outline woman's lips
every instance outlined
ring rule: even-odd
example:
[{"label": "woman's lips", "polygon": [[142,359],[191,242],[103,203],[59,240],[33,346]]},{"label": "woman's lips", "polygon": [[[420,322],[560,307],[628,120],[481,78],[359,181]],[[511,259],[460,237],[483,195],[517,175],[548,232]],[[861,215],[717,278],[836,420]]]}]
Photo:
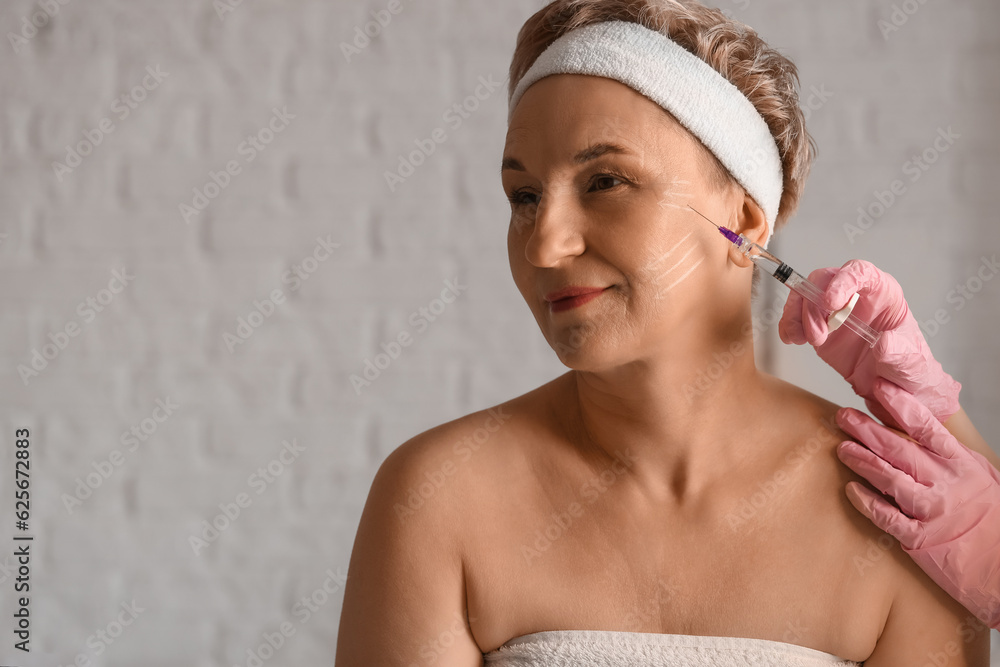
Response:
[{"label": "woman's lips", "polygon": [[612,287],[608,287],[579,295],[556,300],[550,302],[550,308],[551,312],[560,312],[572,309],[583,305],[595,299]]}]

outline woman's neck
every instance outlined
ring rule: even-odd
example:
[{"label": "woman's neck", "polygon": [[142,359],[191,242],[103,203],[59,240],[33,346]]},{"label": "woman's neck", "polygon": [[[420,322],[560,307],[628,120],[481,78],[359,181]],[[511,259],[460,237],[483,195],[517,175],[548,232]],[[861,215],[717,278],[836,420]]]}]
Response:
[{"label": "woman's neck", "polygon": [[579,429],[575,438],[599,461],[604,457],[620,459],[627,449],[635,462],[629,473],[643,494],[652,499],[682,503],[756,458],[759,450],[746,445],[767,437],[766,431],[775,379],[755,367],[752,333],[745,337],[734,337],[724,346],[691,341],[684,351],[675,350],[654,360],[635,361],[606,371],[575,370],[564,375],[572,425]]}]

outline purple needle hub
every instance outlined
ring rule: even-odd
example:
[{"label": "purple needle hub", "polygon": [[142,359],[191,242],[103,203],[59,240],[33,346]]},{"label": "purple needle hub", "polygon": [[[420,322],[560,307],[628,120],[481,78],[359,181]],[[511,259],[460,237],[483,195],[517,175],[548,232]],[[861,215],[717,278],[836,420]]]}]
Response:
[{"label": "purple needle hub", "polygon": [[743,239],[739,235],[732,231],[724,227],[719,226],[719,230],[721,234],[738,247],[741,247],[743,243]]}]

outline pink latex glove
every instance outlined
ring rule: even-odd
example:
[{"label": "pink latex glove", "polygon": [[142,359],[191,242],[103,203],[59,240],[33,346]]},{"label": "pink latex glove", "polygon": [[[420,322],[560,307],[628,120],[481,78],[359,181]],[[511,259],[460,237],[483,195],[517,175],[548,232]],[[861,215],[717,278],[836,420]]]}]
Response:
[{"label": "pink latex glove", "polygon": [[992,628],[1000,629],[1000,472],[983,457],[957,440],[919,400],[890,382],[880,378],[874,382],[874,394],[916,443],[908,440],[850,407],[837,411],[837,425],[868,447],[847,440],[838,445],[838,456],[849,467],[883,493],[893,498],[897,506],[855,481],[847,484],[847,494],[852,504],[882,530],[894,536],[916,563],[942,588]]},{"label": "pink latex glove", "polygon": [[789,293],[779,325],[779,337],[787,344],[813,344],[820,357],[848,381],[856,393],[864,399],[869,410],[884,423],[900,430],[904,430],[873,396],[872,387],[876,377],[885,378],[911,393],[942,423],[960,410],[959,397],[961,384],[948,375],[934,358],[896,280],[867,261],[851,259],[840,268],[819,268],[809,275],[809,280],[822,290],[829,309],[837,310],[845,306],[856,291],[861,295],[852,313],[882,333],[876,346],[871,349],[864,340],[844,326],[830,333],[824,316],[816,306],[793,291]]}]

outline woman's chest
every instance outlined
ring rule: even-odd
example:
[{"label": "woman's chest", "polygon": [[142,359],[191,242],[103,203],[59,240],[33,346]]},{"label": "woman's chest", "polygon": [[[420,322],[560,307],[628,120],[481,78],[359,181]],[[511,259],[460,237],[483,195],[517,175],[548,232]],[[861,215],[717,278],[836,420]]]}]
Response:
[{"label": "woman's chest", "polygon": [[[769,521],[735,520],[728,512],[702,524],[670,517],[637,517],[615,511],[614,482],[610,477],[602,484],[568,497],[553,492],[540,500],[529,493],[478,522],[484,529],[472,533],[466,547],[466,587],[470,626],[480,647],[486,652],[517,636],[545,630],[584,629],[700,635],[755,637],[805,646],[859,661],[872,652],[887,609],[887,589],[874,571],[866,573],[851,556],[850,537],[823,530],[819,522],[785,517],[802,525],[789,526],[773,515]],[[499,509],[500,504],[484,503],[481,507]]]}]

